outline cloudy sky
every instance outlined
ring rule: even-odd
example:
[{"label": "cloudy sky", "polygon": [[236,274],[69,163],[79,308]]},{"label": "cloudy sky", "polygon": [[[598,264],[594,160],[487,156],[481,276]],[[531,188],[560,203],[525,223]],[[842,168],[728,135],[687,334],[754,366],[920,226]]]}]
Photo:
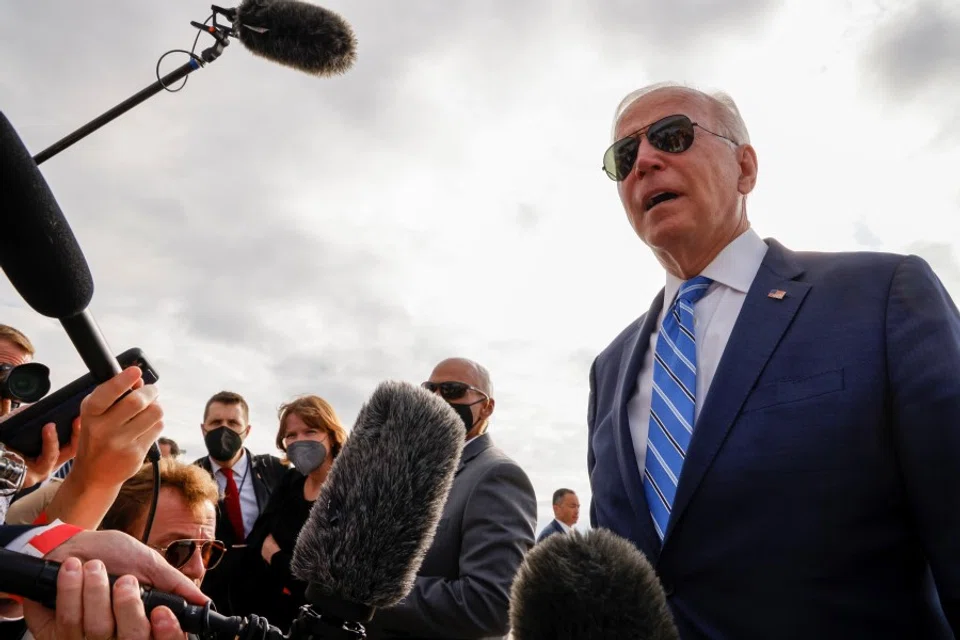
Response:
[{"label": "cloudy sky", "polygon": [[[355,68],[335,80],[314,78],[257,58],[235,42],[217,62],[193,74],[181,93],[159,95],[41,166],[90,262],[97,288],[91,309],[115,352],[137,345],[145,350],[160,373],[167,430],[194,458],[204,451],[198,427],[205,399],[222,388],[244,393],[252,405],[252,449],[273,452],[277,404],[300,393],[316,393],[330,400],[348,425],[379,381],[390,378],[421,382],[440,358],[463,354],[489,366],[496,388],[495,440],[530,473],[540,500],[540,525],[550,520],[549,495],[563,485],[590,499],[585,469],[587,376],[592,357],[649,305],[665,276],[627,224],[613,185],[599,169],[615,106],[623,95],[646,83],[673,80],[729,91],[739,103],[760,158],[760,178],[748,210],[756,230],[795,249],[914,252],[930,260],[955,298],[960,298],[960,182],[960,10],[954,0],[682,0],[641,4],[624,0],[440,2],[436,0],[333,0],[326,4],[353,24],[359,43]],[[0,107],[35,153],[152,82],[156,60],[167,49],[189,48],[195,34],[188,22],[208,17],[204,2],[0,0]],[[57,322],[34,314],[6,282],[0,283],[1,320],[30,334],[57,387],[82,374],[82,364]],[[186,60],[169,55],[164,72]]]}]

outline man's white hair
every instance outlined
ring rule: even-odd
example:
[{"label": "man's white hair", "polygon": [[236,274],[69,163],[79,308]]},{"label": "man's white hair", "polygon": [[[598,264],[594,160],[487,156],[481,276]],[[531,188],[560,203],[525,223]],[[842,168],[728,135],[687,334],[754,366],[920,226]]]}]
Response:
[{"label": "man's white hair", "polygon": [[611,141],[615,141],[617,127],[621,118],[627,109],[640,98],[653,92],[664,89],[678,89],[701,96],[711,107],[716,119],[718,131],[713,132],[731,138],[737,145],[750,143],[749,134],[745,123],[735,102],[731,96],[722,91],[708,92],[686,85],[674,82],[662,82],[643,87],[632,92],[622,99],[615,112],[611,133]]}]

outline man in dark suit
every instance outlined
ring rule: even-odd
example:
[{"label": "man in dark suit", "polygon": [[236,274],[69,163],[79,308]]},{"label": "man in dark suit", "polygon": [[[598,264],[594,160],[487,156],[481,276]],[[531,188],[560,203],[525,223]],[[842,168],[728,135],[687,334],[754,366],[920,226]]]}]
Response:
[{"label": "man in dark suit", "polygon": [[643,316],[628,326],[594,361],[590,374],[588,469],[592,487],[591,522],[631,539],[656,566],[683,638],[952,638],[960,629],[960,315],[938,279],[922,258],[889,254],[792,252],[773,240],[762,240],[748,225],[745,202],[757,179],[757,157],[734,101],[681,87],[660,85],[628,96],[617,111],[614,141],[603,160],[632,226],[666,270],[666,286]]},{"label": "man in dark suit", "polygon": [[216,480],[222,498],[218,504],[216,538],[224,543],[228,550],[220,564],[206,573],[201,589],[215,602],[220,613],[232,615],[230,590],[235,572],[245,570],[236,562],[244,554],[228,552],[233,546],[244,544],[262,510],[266,507],[272,492],[287,469],[280,459],[269,454],[253,455],[242,445],[252,429],[249,419],[249,407],[241,394],[223,390],[210,398],[205,407],[201,429],[209,455],[193,462],[205,470]]},{"label": "man in dark suit", "polygon": [[538,544],[555,533],[568,533],[572,531],[579,518],[580,505],[577,495],[570,489],[562,488],[555,491],[553,495],[552,505],[555,517],[541,532],[537,539]]},{"label": "man in dark suit", "polygon": [[369,638],[503,638],[508,632],[509,589],[525,554],[535,544],[536,500],[533,488],[525,472],[493,443],[487,430],[495,403],[489,375],[485,368],[469,360],[454,357],[438,364],[424,386],[443,397],[464,420],[466,443],[434,540],[423,562],[411,592],[399,605],[378,611],[368,629]]}]

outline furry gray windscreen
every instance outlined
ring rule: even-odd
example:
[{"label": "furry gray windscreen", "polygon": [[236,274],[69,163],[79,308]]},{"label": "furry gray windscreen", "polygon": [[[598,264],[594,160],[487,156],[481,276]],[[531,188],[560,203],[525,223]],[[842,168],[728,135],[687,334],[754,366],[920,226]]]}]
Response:
[{"label": "furry gray windscreen", "polygon": [[330,76],[342,74],[351,68],[356,58],[356,38],[351,27],[342,17],[331,11],[308,3],[295,0],[245,0],[237,8],[237,19],[234,24],[237,35],[243,45],[255,54],[283,65],[317,76]]},{"label": "furry gray windscreen", "polygon": [[412,588],[416,574],[432,541],[465,443],[463,422],[444,400],[417,386],[400,382],[383,382],[361,409],[352,432],[334,464],[296,544],[291,565],[295,577],[308,582],[322,594],[381,608],[398,603]]},{"label": "furry gray windscreen", "polygon": [[679,636],[666,602],[665,594],[653,568],[646,558],[633,544],[605,529],[597,529],[586,533],[554,534],[533,548],[527,555],[519,570],[512,587],[510,605],[510,621],[514,640],[677,640]]}]

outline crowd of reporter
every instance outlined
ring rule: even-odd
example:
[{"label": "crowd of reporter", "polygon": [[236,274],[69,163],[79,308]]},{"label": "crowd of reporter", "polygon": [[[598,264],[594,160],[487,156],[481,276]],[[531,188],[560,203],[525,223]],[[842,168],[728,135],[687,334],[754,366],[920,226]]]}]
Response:
[{"label": "crowd of reporter", "polygon": [[[6,524],[0,528],[0,544],[11,550],[61,562],[55,611],[8,594],[4,599],[0,637],[46,640],[68,637],[184,638],[175,616],[163,606],[147,615],[139,597],[138,584],[149,584],[199,605],[208,601],[223,615],[258,615],[285,632],[304,604],[306,584],[292,575],[291,564],[295,542],[348,436],[332,405],[316,395],[301,396],[279,406],[275,443],[282,456],[252,453],[245,445],[251,430],[249,405],[240,393],[216,392],[203,407],[201,429],[207,454],[188,462],[176,442],[161,435],[164,422],[156,385],[144,384],[139,368],[131,367],[99,386],[83,400],[69,445],[61,447],[53,425],[44,426],[42,454],[26,461],[28,471],[22,489],[6,499]],[[509,587],[525,554],[534,544],[537,501],[527,475],[492,443],[486,429],[495,404],[488,372],[477,363],[455,357],[439,363],[424,386],[445,398],[464,421],[465,450],[438,533],[410,596],[392,610],[381,611],[368,625],[368,638],[432,636],[431,625],[465,637],[502,638],[508,632]],[[30,361],[35,350],[27,337],[12,327],[0,325],[0,361],[15,365]],[[150,520],[155,474],[147,453],[158,440],[163,455],[158,464],[160,485],[154,517]],[[0,421],[17,411],[6,405]],[[107,573],[121,577],[111,588]]]}]

